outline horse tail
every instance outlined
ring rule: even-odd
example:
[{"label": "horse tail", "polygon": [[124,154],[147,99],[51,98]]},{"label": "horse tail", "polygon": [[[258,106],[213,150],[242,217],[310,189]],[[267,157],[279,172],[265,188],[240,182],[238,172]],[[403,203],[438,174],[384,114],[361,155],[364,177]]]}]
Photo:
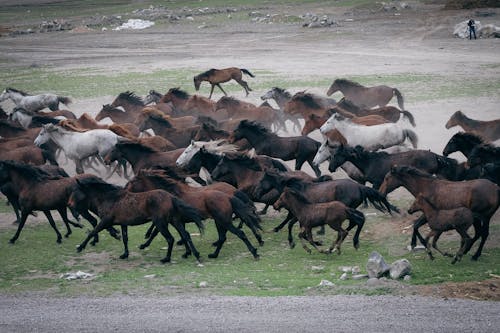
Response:
[{"label": "horse tail", "polygon": [[415,120],[413,115],[408,111],[402,110],[401,112],[404,118],[408,119],[408,120],[414,128],[416,125]]},{"label": "horse tail", "polygon": [[41,151],[43,158],[47,161],[52,165],[60,166],[59,165],[55,157],[55,153],[53,151],[44,149],[41,149]]},{"label": "horse tail", "polygon": [[388,202],[387,198],[381,194],[378,190],[373,189],[373,188],[361,185],[361,191],[362,199],[366,205],[369,201],[373,206],[373,207],[382,212],[389,212],[391,215],[393,211],[400,213],[400,211],[397,207]]},{"label": "horse tail", "polygon": [[189,220],[194,222],[198,228],[201,234],[202,234],[204,230],[204,226],[202,222],[202,217],[198,210],[195,208],[189,205],[184,201],[176,197],[172,197],[172,201],[175,211],[183,217]]},{"label": "horse tail", "polygon": [[413,131],[409,129],[405,129],[404,128],[403,133],[405,140],[407,137],[410,141],[413,147],[413,148],[417,148],[418,142],[418,138],[417,134]]},{"label": "horse tail", "polygon": [[255,77],[251,72],[246,69],[242,68],[240,68],[241,72],[242,72],[250,76],[251,77]]},{"label": "horse tail", "polygon": [[252,230],[258,229],[262,230],[260,223],[260,217],[256,213],[252,206],[246,204],[235,195],[229,199],[234,213],[239,218]]},{"label": "horse tail", "polygon": [[403,97],[401,93],[398,89],[394,88],[393,87],[393,91],[397,98],[397,101],[399,106],[401,110],[405,110],[404,107],[404,102]]},{"label": "horse tail", "polygon": [[68,97],[61,96],[57,96],[58,101],[61,103],[65,105],[69,105],[72,102],[70,98]]}]

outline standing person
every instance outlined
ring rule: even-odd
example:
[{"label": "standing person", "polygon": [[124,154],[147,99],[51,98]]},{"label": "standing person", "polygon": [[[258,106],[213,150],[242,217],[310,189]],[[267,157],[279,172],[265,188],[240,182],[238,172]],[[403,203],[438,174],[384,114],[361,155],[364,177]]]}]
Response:
[{"label": "standing person", "polygon": [[472,39],[472,35],[474,35],[474,39],[477,39],[475,29],[475,21],[471,18],[468,22],[467,24],[469,28],[469,36],[470,40]]}]

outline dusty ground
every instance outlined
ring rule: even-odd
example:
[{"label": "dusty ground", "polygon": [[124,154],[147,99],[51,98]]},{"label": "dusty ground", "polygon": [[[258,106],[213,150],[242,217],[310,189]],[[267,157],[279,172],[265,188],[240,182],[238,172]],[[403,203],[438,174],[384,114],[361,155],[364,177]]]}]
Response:
[{"label": "dusty ground", "polygon": [[[269,7],[260,11],[271,13],[303,14],[307,12],[331,15],[341,26],[313,29],[302,28],[299,24],[260,24],[249,22],[234,24],[231,19],[203,29],[198,28],[204,17],[195,17],[193,24],[175,24],[138,31],[105,31],[78,29],[72,32],[58,32],[1,38],[0,49],[1,55],[24,65],[51,66],[70,69],[91,67],[109,72],[133,70],[150,71],[158,69],[193,68],[203,69],[236,66],[251,69],[268,70],[293,77],[329,76],[333,79],[353,75],[383,75],[403,73],[453,75],[486,79],[500,77],[500,39],[481,39],[474,41],[457,39],[452,36],[453,25],[473,15],[475,11],[442,11],[438,5],[424,5],[411,3],[411,9],[395,11],[358,10],[308,5]],[[495,96],[479,97],[464,97],[428,102],[405,100],[406,106],[416,117],[420,146],[440,153],[448,139],[459,129],[445,130],[444,125],[454,111],[462,110],[473,118],[485,120],[500,118],[500,93]],[[452,283],[421,288],[421,294],[448,297],[463,297],[500,300],[499,279],[479,283],[459,284]],[[76,100],[71,108],[78,113],[97,111],[103,103],[110,103],[112,95],[86,100]],[[239,98],[257,103],[261,92],[257,90],[245,99],[243,92],[234,95]],[[483,23],[500,23],[500,10],[492,10],[497,15],[481,19]],[[319,89],[314,87],[310,91],[324,94],[328,86]],[[164,90],[174,86],[178,82],[165,82]],[[131,91],[142,84],[139,82],[130,82]],[[500,219],[498,212],[491,223],[498,224]],[[283,87],[294,91],[309,87]],[[498,242],[498,237],[491,236],[490,242]],[[221,96],[217,91],[214,100]]]}]

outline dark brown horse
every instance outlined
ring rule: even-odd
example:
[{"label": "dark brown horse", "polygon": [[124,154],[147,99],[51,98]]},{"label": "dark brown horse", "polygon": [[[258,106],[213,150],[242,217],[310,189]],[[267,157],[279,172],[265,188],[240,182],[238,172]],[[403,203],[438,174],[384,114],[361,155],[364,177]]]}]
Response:
[{"label": "dark brown horse", "polygon": [[[384,181],[380,187],[380,193],[387,194],[401,186],[405,187],[412,195],[416,196],[420,193],[438,209],[452,209],[463,206],[469,208],[477,217],[474,223],[476,233],[473,239],[473,243],[481,238],[480,244],[476,252],[472,257],[473,260],[477,260],[481,254],[484,245],[489,234],[489,226],[490,220],[500,204],[500,187],[490,181],[485,179],[481,179],[457,182],[438,179],[429,174],[412,167],[404,166],[391,167],[391,170],[385,177]],[[412,237],[412,249],[416,244],[416,236],[425,245],[425,241],[418,231],[418,228],[426,223],[425,217],[421,217],[414,224],[414,234]]]},{"label": "dark brown horse", "polygon": [[225,110],[230,118],[235,119],[240,118],[258,122],[266,126],[266,127],[270,127],[278,121],[278,115],[272,107],[268,106],[257,106],[251,103],[245,102],[232,97],[223,96],[217,101],[216,106],[216,112],[223,110]]},{"label": "dark brown horse", "polygon": [[162,190],[155,190],[138,193],[132,193],[118,186],[107,183],[95,176],[77,180],[77,186],[74,190],[69,200],[69,206],[77,207],[83,204],[102,219],[77,248],[80,253],[86,246],[90,239],[104,229],[117,225],[121,226],[124,253],[119,258],[124,259],[129,256],[128,243],[128,225],[139,225],[152,221],[155,226],[166,240],[168,244],[167,254],[160,262],[170,262],[174,239],[168,228],[169,223],[177,230],[198,261],[199,261],[199,253],[194,246],[189,233],[185,230],[183,221],[194,221],[201,232],[204,228],[198,211],[180,199]]},{"label": "dark brown horse", "polygon": [[467,132],[471,132],[482,137],[485,141],[491,142],[500,139],[500,119],[488,121],[475,120],[467,117],[464,113],[460,111],[456,111],[449,119],[445,126],[448,129],[458,125],[463,128]]},{"label": "dark brown horse", "polygon": [[[347,206],[343,203],[339,201],[335,201],[320,203],[312,203],[303,195],[298,191],[286,187],[277,201],[272,206],[278,210],[283,207],[292,212],[299,221],[300,227],[300,232],[298,236],[302,243],[305,250],[310,253],[312,253],[303,240],[306,240],[321,253],[330,253],[335,250],[340,254],[340,247],[348,232],[342,228],[342,222],[347,219],[352,223],[358,226],[359,231],[364,224],[365,218],[363,213]],[[329,249],[325,251],[318,248],[312,237],[312,227],[327,225],[338,232],[337,240],[333,242]]]},{"label": "dark brown horse", "polygon": [[11,160],[28,164],[36,165],[40,165],[44,164],[48,162],[53,165],[58,165],[53,151],[48,150],[35,146],[32,143],[31,145],[10,150],[6,151],[0,151],[0,160]]},{"label": "dark brown horse", "polygon": [[124,123],[134,123],[139,113],[131,112],[127,112],[120,109],[112,106],[109,104],[105,104],[102,108],[98,113],[95,118],[96,121],[100,121],[108,117],[115,123],[119,124]]},{"label": "dark brown horse", "polygon": [[468,158],[468,162],[471,167],[482,165],[489,163],[500,163],[500,147],[496,147],[490,144],[480,144],[473,148]]},{"label": "dark brown horse", "polygon": [[276,158],[279,158],[285,161],[295,159],[295,170],[300,170],[303,164],[307,161],[318,177],[322,174],[318,167],[312,163],[315,155],[320,145],[320,143],[306,136],[286,137],[281,137],[273,133],[258,123],[244,120],[240,122],[239,127],[233,131],[232,138],[235,141],[245,138],[251,145],[259,155],[265,155]]},{"label": "dark brown horse", "polygon": [[0,183],[3,184],[10,182],[18,195],[18,202],[21,215],[17,231],[9,242],[13,244],[18,238],[23,228],[27,218],[33,211],[43,211],[57,236],[57,243],[61,243],[62,237],[56,226],[52,216],[49,210],[57,210],[61,216],[66,226],[67,232],[64,237],[68,237],[72,232],[69,224],[79,228],[83,228],[81,224],[70,221],[67,216],[67,202],[74,179],[58,175],[50,174],[39,168],[26,164],[10,161],[0,161]]},{"label": "dark brown horse", "polygon": [[329,99],[315,95],[310,93],[302,92],[298,92],[286,103],[284,108],[284,112],[291,115],[301,115],[305,120],[311,114],[315,114],[319,116],[325,115],[330,108],[335,105],[334,100]]},{"label": "dark brown horse", "polygon": [[137,96],[134,92],[126,91],[121,93],[115,98],[111,104],[112,107],[116,108],[121,107],[127,112],[138,114],[145,106],[144,102],[140,96]]},{"label": "dark brown horse", "polygon": [[40,128],[32,128],[26,129],[17,123],[9,120],[0,120],[0,135],[2,138],[6,138],[25,137],[29,138],[33,141],[40,131]]},{"label": "dark brown horse", "polygon": [[245,91],[247,96],[252,89],[248,86],[247,82],[242,79],[243,73],[248,75],[253,78],[255,76],[250,72],[247,69],[234,67],[219,69],[211,69],[198,75],[194,76],[194,84],[196,91],[198,91],[202,82],[205,81],[209,82],[211,85],[211,89],[210,93],[209,98],[210,99],[213,93],[214,87],[216,86],[227,96],[226,92],[222,88],[220,84],[232,80],[234,80],[243,87]]},{"label": "dark brown horse", "polygon": [[388,173],[393,165],[404,165],[416,167],[431,174],[440,174],[442,169],[446,170],[448,163],[446,158],[427,150],[412,150],[404,152],[391,154],[384,152],[374,152],[368,151],[360,146],[352,147],[342,145],[331,149],[331,153],[329,165],[329,172],[335,172],[338,167],[348,161],[354,164],[364,175],[366,180],[373,184],[374,189],[378,189],[384,180],[385,175]]},{"label": "dark brown horse", "polygon": [[330,96],[337,91],[341,91],[345,97],[356,105],[363,108],[371,108],[377,106],[382,107],[388,104],[391,99],[395,96],[397,97],[398,104],[401,110],[404,110],[404,103],[402,95],[398,89],[384,85],[380,85],[371,87],[366,87],[356,82],[345,79],[335,79],[327,91],[327,95]]},{"label": "dark brown horse", "polygon": [[426,248],[428,254],[431,259],[434,259],[429,246],[429,239],[433,237],[432,245],[437,251],[446,256],[451,256],[446,253],[444,253],[437,248],[437,240],[443,231],[456,230],[461,237],[461,245],[451,264],[454,264],[461,259],[464,253],[467,252],[472,244],[472,239],[467,233],[467,229],[474,223],[474,217],[472,211],[465,207],[460,207],[452,209],[439,209],[430,202],[421,194],[419,194],[412,205],[408,210],[409,215],[418,211],[422,211],[426,219],[431,230],[425,238]]},{"label": "dark brown horse", "polygon": [[160,100],[161,103],[170,103],[173,105],[176,116],[183,116],[188,115],[197,116],[201,115],[208,116],[216,120],[227,119],[227,115],[223,112],[215,113],[215,106],[216,102],[208,98],[198,95],[191,95],[178,87],[176,88],[171,88]]},{"label": "dark brown horse", "polygon": [[190,127],[195,125],[197,118],[193,116],[186,116],[174,117],[167,115],[156,109],[149,107],[145,107],[140,113],[137,118],[135,122],[136,126],[143,127],[141,123],[148,121],[150,117],[151,119],[160,121],[165,120],[173,127],[180,130],[181,129]]},{"label": "dark brown horse", "polygon": [[[235,227],[232,223],[232,213],[241,218],[257,237],[261,244],[263,240],[257,230],[260,228],[260,218],[248,206],[235,196],[218,190],[212,186],[204,187],[193,187],[186,184],[178,179],[171,178],[165,172],[157,171],[142,171],[132,180],[128,183],[126,187],[129,191],[138,192],[146,191],[156,189],[163,189],[175,195],[194,207],[198,210],[203,218],[213,218],[217,228],[218,234],[218,240],[214,244],[216,247],[214,253],[207,255],[211,258],[217,258],[222,247],[226,240],[227,231],[231,232],[241,239],[255,258],[259,257],[256,249],[250,242],[243,231]],[[156,235],[154,231],[149,240],[143,247],[147,247]]]},{"label": "dark brown horse", "polygon": [[405,110],[401,110],[393,106],[385,106],[377,108],[361,108],[357,106],[353,103],[344,97],[337,103],[336,106],[345,110],[358,116],[379,115],[392,122],[398,122],[400,119],[402,117],[408,120],[413,127],[417,126],[416,125],[414,117],[410,112]]},{"label": "dark brown horse", "polygon": [[[300,192],[307,197],[308,201],[315,203],[320,203],[332,201],[340,201],[352,208],[356,208],[363,204],[370,203],[379,211],[386,212],[399,211],[396,207],[389,203],[383,195],[376,190],[360,184],[348,179],[333,180],[321,177],[317,180],[308,179],[294,175],[290,175],[286,172],[278,172],[274,170],[266,170],[260,180],[254,191],[256,196],[260,196],[263,193],[271,193],[275,192],[282,193],[287,188],[291,188]],[[288,238],[290,246],[293,248],[295,244],[291,233],[293,226],[298,220],[293,214],[289,214],[285,220],[279,225],[273,229],[276,233],[280,230],[288,223]],[[358,248],[360,228],[358,228],[354,236],[353,241],[354,247]],[[347,229],[347,232],[357,225],[356,224],[352,222]]]}]

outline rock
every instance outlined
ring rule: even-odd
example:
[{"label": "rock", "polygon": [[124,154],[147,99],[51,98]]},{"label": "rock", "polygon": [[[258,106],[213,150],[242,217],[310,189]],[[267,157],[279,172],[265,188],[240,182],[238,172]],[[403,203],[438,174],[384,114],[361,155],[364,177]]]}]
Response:
[{"label": "rock", "polygon": [[74,273],[65,273],[60,275],[60,278],[63,278],[67,280],[86,279],[94,277],[94,274],[88,273],[82,271],[78,271]]},{"label": "rock", "polygon": [[370,254],[366,267],[367,271],[370,278],[378,278],[382,276],[387,273],[390,269],[390,265],[389,267],[385,262],[383,258],[378,252],[374,251]]},{"label": "rock", "polygon": [[403,279],[405,281],[410,281],[411,279],[411,275],[405,275]]},{"label": "rock", "polygon": [[317,286],[335,286],[335,284],[328,280],[321,280],[320,284]]},{"label": "rock", "polygon": [[340,277],[339,279],[342,280],[347,280],[348,278],[348,276],[346,272],[344,272]]},{"label": "rock", "polygon": [[144,278],[151,279],[157,276],[155,274],[151,274],[149,275],[145,275]]},{"label": "rock", "polygon": [[199,287],[202,288],[206,288],[208,285],[209,284],[205,281],[201,281],[199,284]]},{"label": "rock", "polygon": [[358,266],[353,266],[351,270],[351,272],[354,276],[355,275],[360,273],[360,267]]},{"label": "rock", "polygon": [[312,271],[319,272],[324,271],[325,267],[326,266],[312,266],[311,269]]},{"label": "rock", "polygon": [[400,259],[391,264],[390,269],[390,277],[393,279],[398,279],[403,277],[411,273],[411,266],[410,262],[406,259]]},{"label": "rock", "polygon": [[368,275],[366,274],[356,274],[352,276],[352,279],[355,280],[359,280],[363,279],[368,278]]},{"label": "rock", "polygon": [[350,272],[352,271],[352,267],[350,266],[340,266],[339,269],[340,271],[345,272]]},{"label": "rock", "polygon": [[367,282],[365,283],[369,286],[375,286],[380,285],[379,279],[374,277],[370,278],[366,281]]}]

